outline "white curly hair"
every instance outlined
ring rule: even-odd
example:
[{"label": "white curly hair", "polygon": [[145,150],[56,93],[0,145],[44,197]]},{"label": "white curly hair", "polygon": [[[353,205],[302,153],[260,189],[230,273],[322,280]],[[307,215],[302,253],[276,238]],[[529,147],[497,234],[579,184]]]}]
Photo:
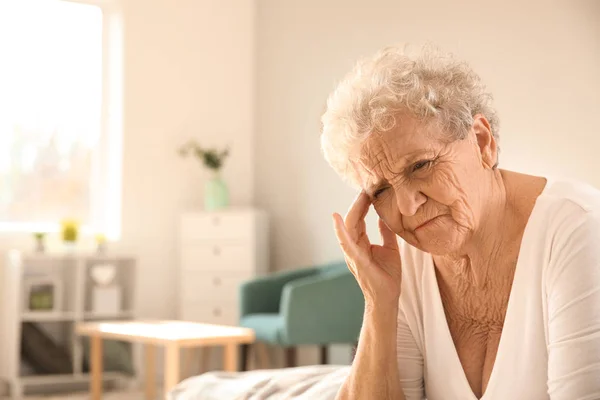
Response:
[{"label": "white curly hair", "polygon": [[353,165],[363,142],[371,133],[388,131],[396,127],[401,113],[409,113],[425,123],[434,123],[453,140],[463,139],[474,122],[474,115],[481,114],[489,121],[493,135],[498,142],[498,118],[491,104],[492,97],[486,90],[479,77],[466,62],[456,60],[452,55],[443,53],[431,45],[425,45],[413,56],[403,47],[389,47],[380,51],[371,58],[361,60],[341,82],[327,100],[327,109],[322,118],[321,148],[327,161],[341,177],[355,187],[360,188],[358,172]]}]

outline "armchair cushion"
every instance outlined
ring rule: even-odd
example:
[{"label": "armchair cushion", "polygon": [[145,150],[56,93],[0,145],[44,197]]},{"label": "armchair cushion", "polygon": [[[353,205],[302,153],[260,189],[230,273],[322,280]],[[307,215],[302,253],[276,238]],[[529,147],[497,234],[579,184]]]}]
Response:
[{"label": "armchair cushion", "polygon": [[284,324],[283,316],[278,314],[253,314],[241,318],[241,325],[245,327],[253,329],[255,332],[257,342],[258,341],[269,343],[282,343],[283,326]]},{"label": "armchair cushion", "polygon": [[243,317],[250,314],[267,314],[279,312],[281,295],[284,287],[287,283],[293,280],[313,275],[319,271],[315,267],[297,270],[280,272],[267,276],[260,277],[243,283],[240,288],[240,316]]}]

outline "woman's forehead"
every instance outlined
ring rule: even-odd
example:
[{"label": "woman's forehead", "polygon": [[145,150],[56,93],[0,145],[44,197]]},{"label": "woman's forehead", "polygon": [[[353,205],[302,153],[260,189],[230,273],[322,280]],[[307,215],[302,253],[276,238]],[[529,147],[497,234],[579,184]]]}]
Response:
[{"label": "woman's forehead", "polygon": [[362,163],[356,162],[352,162],[352,166],[359,185],[363,190],[367,190],[370,187],[375,185],[381,178],[377,177],[377,175],[373,171],[366,167]]},{"label": "woman's forehead", "polygon": [[395,129],[390,131],[382,133],[375,133],[369,136],[363,143],[358,153],[358,163],[365,168],[372,171],[376,170],[383,165],[395,164],[399,163],[408,164],[412,162],[417,161],[426,154],[433,152],[443,144],[434,136],[421,130],[417,131],[397,130]]}]

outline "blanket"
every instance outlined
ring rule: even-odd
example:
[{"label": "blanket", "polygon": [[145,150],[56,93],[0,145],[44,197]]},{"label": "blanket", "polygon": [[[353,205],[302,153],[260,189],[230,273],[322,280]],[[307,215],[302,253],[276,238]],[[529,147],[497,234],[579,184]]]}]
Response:
[{"label": "blanket", "polygon": [[350,370],[349,366],[319,365],[292,368],[250,371],[237,373],[225,372],[211,372],[187,379],[182,382],[171,391],[167,397],[168,400],[316,400],[333,400]]}]

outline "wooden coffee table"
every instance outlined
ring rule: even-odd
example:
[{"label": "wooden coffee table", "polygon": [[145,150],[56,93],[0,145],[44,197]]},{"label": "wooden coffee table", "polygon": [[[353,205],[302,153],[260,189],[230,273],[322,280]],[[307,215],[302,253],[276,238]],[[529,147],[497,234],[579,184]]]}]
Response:
[{"label": "wooden coffee table", "polygon": [[205,324],[180,321],[105,321],[93,323],[82,323],[77,325],[75,330],[78,335],[89,336],[91,343],[91,379],[90,388],[92,400],[100,400],[102,396],[103,350],[103,339],[111,339],[144,344],[145,363],[146,396],[147,400],[154,400],[156,396],[155,373],[155,360],[156,346],[165,346],[164,383],[164,393],[168,393],[180,380],[180,349],[204,346],[224,346],[224,371],[237,371],[237,346],[241,344],[249,344],[254,342],[255,336],[254,331],[246,328]]}]

